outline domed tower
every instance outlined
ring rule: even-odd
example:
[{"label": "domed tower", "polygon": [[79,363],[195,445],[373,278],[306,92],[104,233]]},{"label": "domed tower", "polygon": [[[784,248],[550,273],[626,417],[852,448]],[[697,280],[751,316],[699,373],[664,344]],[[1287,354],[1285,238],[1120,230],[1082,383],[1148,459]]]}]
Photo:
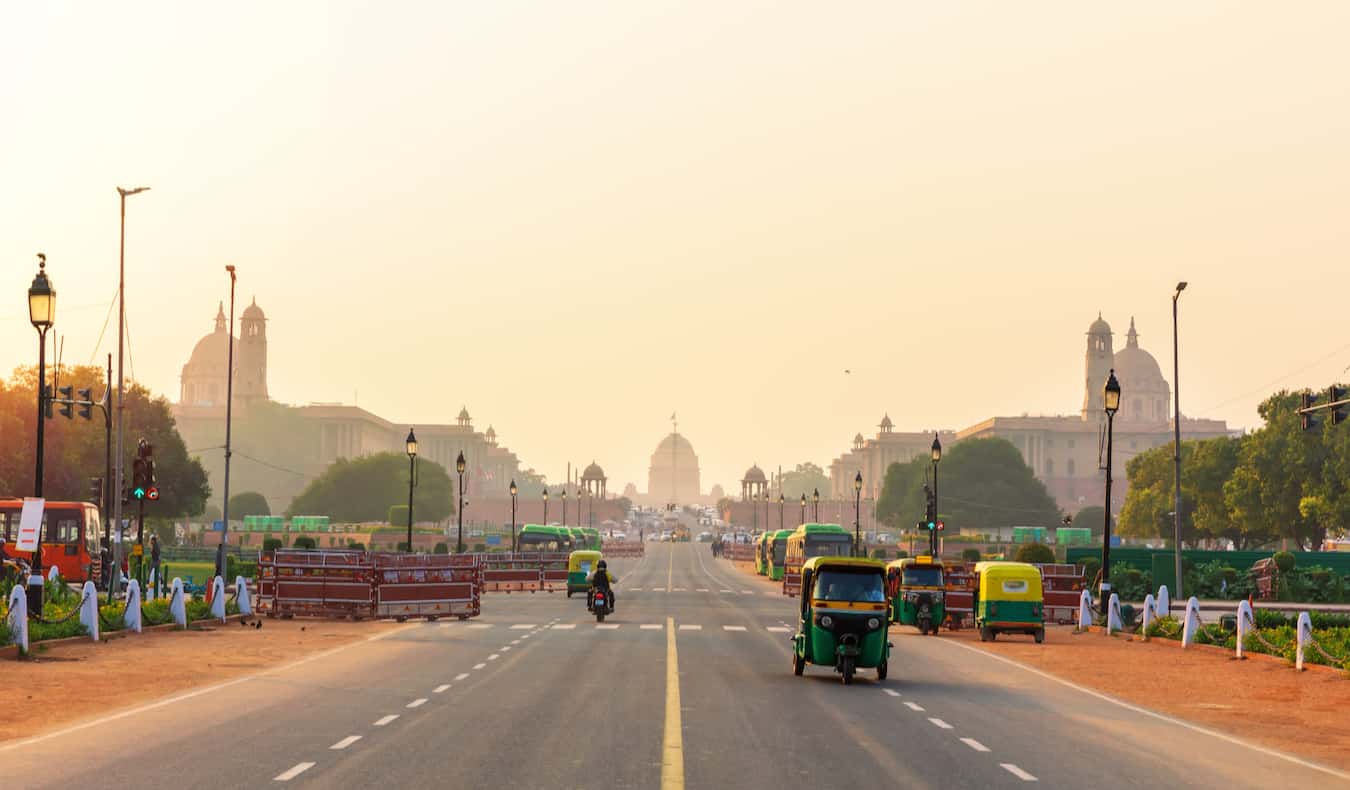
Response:
[{"label": "domed tower", "polygon": [[1110,327],[1099,314],[1098,318],[1091,324],[1087,333],[1087,346],[1085,354],[1085,388],[1081,419],[1085,421],[1099,421],[1104,416],[1103,389],[1112,368],[1114,359],[1112,332]]},{"label": "domed tower", "polygon": [[268,399],[267,378],[267,358],[266,319],[262,310],[256,305],[256,297],[241,315],[240,334],[236,356],[236,376],[234,384],[234,396],[241,400]]},{"label": "domed tower", "polygon": [[1137,331],[1132,317],[1125,348],[1115,355],[1114,368],[1122,390],[1121,410],[1117,418],[1128,422],[1151,423],[1166,423],[1170,414],[1170,387],[1154,357],[1139,346]]},{"label": "domed tower", "polygon": [[221,304],[218,308],[214,332],[198,341],[187,364],[183,367],[181,377],[180,404],[187,406],[223,406],[225,401],[228,367],[227,363],[228,337],[226,318]]}]

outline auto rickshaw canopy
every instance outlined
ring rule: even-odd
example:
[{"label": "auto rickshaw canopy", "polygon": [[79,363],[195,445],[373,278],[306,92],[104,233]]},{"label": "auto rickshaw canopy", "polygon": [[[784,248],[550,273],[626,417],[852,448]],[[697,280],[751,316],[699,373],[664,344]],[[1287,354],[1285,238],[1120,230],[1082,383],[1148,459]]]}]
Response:
[{"label": "auto rickshaw canopy", "polygon": [[1040,602],[1043,598],[1041,569],[1027,563],[1000,561],[984,561],[976,564],[975,571],[979,578],[979,599],[984,600],[1027,601]]}]

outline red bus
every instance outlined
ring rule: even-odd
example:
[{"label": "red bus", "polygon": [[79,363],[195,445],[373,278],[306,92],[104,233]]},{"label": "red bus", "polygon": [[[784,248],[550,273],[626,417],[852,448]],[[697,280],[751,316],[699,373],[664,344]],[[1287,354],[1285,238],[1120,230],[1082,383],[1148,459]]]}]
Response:
[{"label": "red bus", "polygon": [[[44,575],[54,564],[65,581],[81,583],[89,579],[98,583],[100,547],[102,527],[98,509],[94,504],[80,502],[46,501],[45,506],[42,533],[42,562]],[[31,559],[31,553],[18,551],[16,545],[23,500],[14,498],[0,498],[0,538],[7,556]]]}]

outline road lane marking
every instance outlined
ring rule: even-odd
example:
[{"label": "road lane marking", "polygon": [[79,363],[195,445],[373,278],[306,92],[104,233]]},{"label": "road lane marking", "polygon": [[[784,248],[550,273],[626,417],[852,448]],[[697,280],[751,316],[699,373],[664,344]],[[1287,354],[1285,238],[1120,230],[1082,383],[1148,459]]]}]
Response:
[{"label": "road lane marking", "polygon": [[729,594],[733,592],[732,590],[728,589],[720,589],[719,592],[725,594]]},{"label": "road lane marking", "polygon": [[386,726],[398,718],[399,718],[399,714],[390,714],[379,719],[374,722],[373,726],[380,727]]},{"label": "road lane marking", "polygon": [[487,660],[489,661],[493,661],[497,660],[500,656],[499,654],[495,653],[490,655],[489,656]]},{"label": "road lane marking", "polygon": [[743,632],[747,629],[743,626],[729,625],[724,625],[723,628],[724,631],[735,632]]},{"label": "road lane marking", "polygon": [[494,627],[495,624],[491,623],[476,623],[468,626],[473,629],[486,629]]},{"label": "road lane marking", "polygon": [[678,628],[683,631],[684,630],[701,630],[703,626],[694,624],[681,624]]},{"label": "road lane marking", "polygon": [[886,688],[882,690],[887,694],[893,697],[900,697],[901,695],[893,689]]},{"label": "road lane marking", "polygon": [[472,669],[474,670],[478,670],[482,669],[486,667],[486,663],[481,663],[474,665]]},{"label": "road lane marking", "polygon": [[696,591],[701,593],[705,593],[709,592],[708,588],[697,588]]},{"label": "road lane marking", "polygon": [[928,720],[935,726],[941,729],[953,729],[953,725],[950,724],[939,718],[930,717]]},{"label": "road lane marking", "polygon": [[688,590],[685,588],[673,588],[672,592],[685,592]]},{"label": "road lane marking", "polygon": [[640,630],[656,630],[664,628],[659,624],[642,624],[639,626]]},{"label": "road lane marking", "polygon": [[666,628],[667,638],[667,660],[665,714],[661,776],[661,790],[685,790],[683,754],[681,712],[676,631],[673,618],[667,618]]},{"label": "road lane marking", "polygon": [[538,627],[534,624],[515,624],[510,627],[512,631],[513,630],[529,630]]},{"label": "road lane marking", "polygon": [[443,684],[433,689],[433,693],[439,694],[451,688],[451,684]]},{"label": "road lane marking", "polygon": [[351,735],[341,740],[330,746],[330,750],[342,750],[346,748],[362,738],[362,735]]},{"label": "road lane marking", "polygon": [[428,701],[427,698],[419,698],[412,701],[406,705],[407,708],[412,709],[419,707],[426,703]]},{"label": "road lane marking", "polygon": [[1001,763],[1000,766],[1020,779],[1024,781],[1034,782],[1038,781],[1036,777],[1028,773],[1016,765],[1009,763]]},{"label": "road lane marking", "polygon": [[439,623],[439,628],[445,629],[446,628],[450,628],[453,623],[441,623],[440,625]]},{"label": "road lane marking", "polygon": [[[670,553],[670,558],[668,572],[667,589],[672,586],[673,578],[673,562],[674,552],[673,549]],[[683,782],[682,777],[681,779],[681,785]]]},{"label": "road lane marking", "polygon": [[618,624],[598,624],[594,627],[598,630],[616,630],[621,626]]},{"label": "road lane marking", "polygon": [[[1013,666],[1099,699],[1137,713],[1219,739],[1242,748],[1276,758],[1345,780],[1350,780],[1350,772],[1345,772],[1247,741],[1243,739],[1203,727],[1135,705],[1015,661],[953,640],[942,640],[943,645],[953,645],[993,660]],[[0,747],[1,752],[7,747]]]},{"label": "road lane marking", "polygon": [[512,640],[511,644],[513,645],[517,645],[519,644],[521,640],[519,639],[514,639],[516,640]]},{"label": "road lane marking", "polygon": [[978,752],[989,752],[990,749],[978,741],[972,738],[964,737],[960,739],[960,740],[974,750]]},{"label": "road lane marking", "polygon": [[631,592],[640,591],[644,590],[642,589],[644,588],[639,587],[628,587],[627,590]]},{"label": "road lane marking", "polygon": [[921,706],[913,702],[906,701],[904,704],[909,708],[914,711],[919,712],[923,712],[925,709]]},{"label": "road lane marking", "polygon": [[790,628],[782,626],[770,626],[765,629],[769,632],[778,633],[786,633],[790,632]]},{"label": "road lane marking", "polygon": [[509,646],[504,646],[498,649],[502,652],[507,652],[513,649],[512,648],[512,647],[508,645]]},{"label": "road lane marking", "polygon": [[568,630],[577,628],[575,623],[570,623],[568,624],[556,624],[551,627],[555,630]]},{"label": "road lane marking", "polygon": [[744,594],[749,595],[753,595],[755,591],[749,590],[742,590],[741,593]]},{"label": "road lane marking", "polygon": [[274,777],[274,781],[283,782],[289,781],[315,765],[315,762],[301,762],[281,774]]},{"label": "road lane marking", "polygon": [[469,673],[461,673],[454,678],[455,681],[461,681],[466,679],[469,677]]}]

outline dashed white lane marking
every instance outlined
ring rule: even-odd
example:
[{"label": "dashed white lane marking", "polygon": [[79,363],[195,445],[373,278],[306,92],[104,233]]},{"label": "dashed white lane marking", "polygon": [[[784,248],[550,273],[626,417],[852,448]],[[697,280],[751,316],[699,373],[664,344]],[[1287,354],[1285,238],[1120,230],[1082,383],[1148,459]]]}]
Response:
[{"label": "dashed white lane marking", "polygon": [[536,624],[515,624],[510,626],[511,630],[527,630],[536,628]]},{"label": "dashed white lane marking", "polygon": [[1014,764],[1008,763],[1001,763],[1000,766],[1021,780],[1031,782],[1038,781],[1037,777],[1030,774]]},{"label": "dashed white lane marking", "polygon": [[454,678],[455,681],[461,681],[469,677],[469,673],[461,673]]},{"label": "dashed white lane marking", "polygon": [[728,589],[720,589],[719,592],[721,593],[728,594],[733,592],[732,590]]},{"label": "dashed white lane marking", "polygon": [[511,644],[513,645],[517,645],[519,644],[521,640],[519,639],[515,639],[517,640],[512,640]]},{"label": "dashed white lane marking", "polygon": [[974,750],[978,752],[989,752],[990,749],[978,741],[972,738],[964,737],[960,739],[960,740]]},{"label": "dashed white lane marking", "polygon": [[742,590],[741,593],[744,594],[749,595],[753,595],[755,591],[749,590]]},{"label": "dashed white lane marking", "polygon": [[406,705],[407,708],[412,709],[419,707],[423,705],[428,701],[427,698],[419,698],[412,701]]},{"label": "dashed white lane marking", "polygon": [[743,626],[729,625],[723,625],[723,631],[742,632],[746,631],[746,628]]},{"label": "dashed white lane marking", "polygon": [[908,702],[903,703],[910,709],[917,712],[923,712],[924,708],[917,704],[916,703],[907,701]]},{"label": "dashed white lane marking", "polygon": [[672,592],[685,592],[688,590],[685,588],[673,588]]},{"label": "dashed white lane marking", "polygon": [[315,762],[301,762],[281,774],[274,777],[274,781],[283,782],[289,781],[315,765]]},{"label": "dashed white lane marking", "polygon": [[486,663],[481,663],[474,665],[472,669],[474,670],[478,670],[482,669],[486,667]]},{"label": "dashed white lane marking", "polygon": [[399,714],[390,714],[379,719],[374,722],[373,726],[380,727],[386,726],[398,718],[399,718]]},{"label": "dashed white lane marking", "polygon": [[770,626],[765,629],[769,632],[778,633],[787,633],[791,631],[788,627],[778,626]]},{"label": "dashed white lane marking", "polygon": [[631,587],[626,589],[631,592],[641,591],[644,589],[640,587]]},{"label": "dashed white lane marking", "polygon": [[489,661],[493,661],[497,660],[500,656],[499,654],[495,653],[490,655],[489,656],[487,660]]},{"label": "dashed white lane marking", "polygon": [[577,628],[575,623],[570,623],[568,624],[556,624],[551,627],[555,630],[569,630]]},{"label": "dashed white lane marking", "polygon": [[935,726],[941,729],[953,729],[953,725],[950,724],[939,718],[930,717],[928,720]]},{"label": "dashed white lane marking", "polygon": [[704,593],[709,592],[708,588],[698,588],[697,587],[696,592]]},{"label": "dashed white lane marking", "polygon": [[892,689],[886,688],[888,689],[882,689],[885,693],[893,697],[898,697],[902,696],[899,693]]},{"label": "dashed white lane marking", "polygon": [[446,629],[446,628],[450,628],[453,624],[454,623],[441,623],[440,625],[439,623],[439,628]]},{"label": "dashed white lane marking", "polygon": [[639,626],[640,630],[659,630],[663,628],[663,626],[659,624],[642,624]]},{"label": "dashed white lane marking", "polygon": [[616,630],[621,626],[618,624],[598,624],[594,627],[598,630]]},{"label": "dashed white lane marking", "polygon": [[512,647],[508,645],[509,646],[502,646],[502,647],[498,649],[502,652],[507,652],[513,649],[512,648]]},{"label": "dashed white lane marking", "polygon": [[433,689],[433,693],[440,694],[452,687],[450,684],[443,684]]},{"label": "dashed white lane marking", "polygon": [[703,625],[691,624],[682,624],[678,626],[678,630],[684,631],[685,630],[701,630]]},{"label": "dashed white lane marking", "polygon": [[330,746],[330,750],[342,750],[346,748],[362,738],[360,735],[351,735],[341,740]]},{"label": "dashed white lane marking", "polygon": [[468,626],[473,629],[488,629],[494,627],[495,624],[491,623],[476,623]]}]

